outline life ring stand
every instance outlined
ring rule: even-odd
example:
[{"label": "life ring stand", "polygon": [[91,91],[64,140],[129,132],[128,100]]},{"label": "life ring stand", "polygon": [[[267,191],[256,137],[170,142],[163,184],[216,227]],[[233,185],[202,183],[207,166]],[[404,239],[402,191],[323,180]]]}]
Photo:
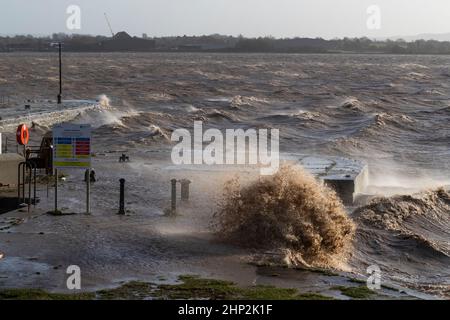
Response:
[{"label": "life ring stand", "polygon": [[16,139],[18,144],[21,145],[27,145],[29,141],[29,131],[28,127],[24,124],[22,124],[18,126],[16,134]]}]

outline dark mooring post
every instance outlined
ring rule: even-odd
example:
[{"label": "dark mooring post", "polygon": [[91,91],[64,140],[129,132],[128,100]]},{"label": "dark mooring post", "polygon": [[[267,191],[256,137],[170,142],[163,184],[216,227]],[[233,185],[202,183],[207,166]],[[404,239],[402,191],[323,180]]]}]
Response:
[{"label": "dark mooring post", "polygon": [[58,43],[59,55],[59,89],[58,100],[58,104],[61,104],[62,102],[62,43],[60,42]]},{"label": "dark mooring post", "polygon": [[176,189],[177,181],[176,179],[172,179],[171,182],[171,210],[172,214],[175,214],[176,212]]},{"label": "dark mooring post", "polygon": [[189,201],[190,193],[189,189],[192,182],[191,181],[187,179],[184,179],[180,181],[181,187],[181,200],[184,201]]},{"label": "dark mooring post", "polygon": [[124,196],[125,190],[125,179],[120,179],[120,196],[119,213],[121,215],[125,215],[125,206],[124,202],[125,194]]}]

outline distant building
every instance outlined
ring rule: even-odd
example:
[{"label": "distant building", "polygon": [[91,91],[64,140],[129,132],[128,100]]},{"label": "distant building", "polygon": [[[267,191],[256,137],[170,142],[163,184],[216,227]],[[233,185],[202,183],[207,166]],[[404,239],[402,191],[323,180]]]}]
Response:
[{"label": "distant building", "polygon": [[151,51],[155,49],[156,45],[154,40],[145,39],[131,36],[127,32],[121,31],[123,32],[116,33],[112,39],[100,42],[98,49],[102,51]]}]

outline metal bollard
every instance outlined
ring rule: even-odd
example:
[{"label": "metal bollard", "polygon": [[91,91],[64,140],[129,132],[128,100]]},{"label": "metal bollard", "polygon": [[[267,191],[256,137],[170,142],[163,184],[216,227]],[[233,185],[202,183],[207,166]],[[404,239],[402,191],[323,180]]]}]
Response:
[{"label": "metal bollard", "polygon": [[120,179],[120,197],[119,214],[121,215],[125,215],[125,207],[124,200],[125,194],[124,196],[125,190],[125,179]]},{"label": "metal bollard", "polygon": [[193,183],[189,180],[187,179],[183,179],[180,181],[181,187],[181,200],[184,201],[189,201],[189,196],[190,196],[189,192],[190,184]]},{"label": "metal bollard", "polygon": [[176,179],[172,179],[171,182],[171,209],[172,213],[175,213],[176,211],[176,189],[177,181]]}]

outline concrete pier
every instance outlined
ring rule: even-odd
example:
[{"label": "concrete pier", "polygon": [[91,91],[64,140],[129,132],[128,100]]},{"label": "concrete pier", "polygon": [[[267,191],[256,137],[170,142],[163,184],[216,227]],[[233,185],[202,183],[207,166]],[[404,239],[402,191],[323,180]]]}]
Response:
[{"label": "concrete pier", "polygon": [[345,205],[353,205],[356,195],[364,192],[369,183],[369,177],[368,166],[363,162],[356,160],[338,157],[316,157],[306,156],[299,160],[300,164],[324,183],[334,189]]}]

